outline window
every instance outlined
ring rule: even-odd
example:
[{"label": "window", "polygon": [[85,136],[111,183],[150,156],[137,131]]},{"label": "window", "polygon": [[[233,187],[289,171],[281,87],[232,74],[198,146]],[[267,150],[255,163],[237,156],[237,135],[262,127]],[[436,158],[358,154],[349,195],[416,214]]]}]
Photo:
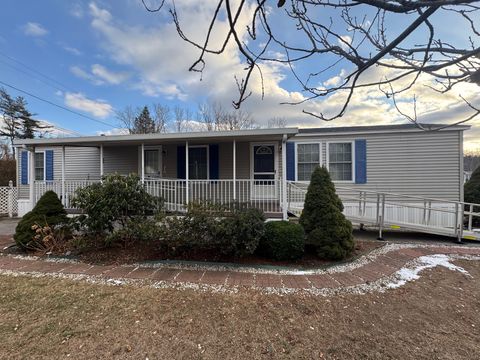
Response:
[{"label": "window", "polygon": [[328,167],[332,180],[337,181],[353,181],[353,151],[351,142],[347,142],[343,143],[328,143]]},{"label": "window", "polygon": [[34,161],[35,169],[35,180],[37,181],[41,181],[45,180],[45,153],[43,152],[37,152],[39,153],[35,153]]},{"label": "window", "polygon": [[200,146],[196,147],[190,147],[188,155],[189,169],[189,178],[194,180],[199,179],[208,179],[208,148],[205,146]]},{"label": "window", "polygon": [[297,146],[297,181],[310,181],[311,175],[316,167],[320,165],[320,143],[305,144],[299,143]]},{"label": "window", "polygon": [[145,174],[146,176],[150,176],[159,177],[160,175],[160,150],[156,149],[152,149],[154,150],[145,150]]}]

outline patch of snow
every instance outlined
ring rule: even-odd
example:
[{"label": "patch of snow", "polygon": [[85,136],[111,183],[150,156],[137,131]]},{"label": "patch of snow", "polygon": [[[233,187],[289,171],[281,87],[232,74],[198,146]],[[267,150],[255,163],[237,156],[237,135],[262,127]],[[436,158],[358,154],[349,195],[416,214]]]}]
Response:
[{"label": "patch of snow", "polygon": [[458,271],[468,276],[471,276],[466,270],[452,263],[451,262],[452,258],[450,256],[442,254],[438,254],[436,255],[432,255],[419,257],[411,266],[402,268],[394,274],[392,281],[386,284],[386,287],[392,289],[400,287],[404,285],[409,281],[416,280],[420,277],[419,273],[424,270],[436,267],[441,266],[453,271]]}]

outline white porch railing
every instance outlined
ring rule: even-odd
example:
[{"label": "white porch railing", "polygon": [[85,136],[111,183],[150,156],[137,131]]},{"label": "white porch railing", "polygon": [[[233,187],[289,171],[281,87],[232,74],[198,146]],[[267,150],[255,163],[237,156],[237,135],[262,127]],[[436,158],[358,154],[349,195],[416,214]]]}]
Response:
[{"label": "white porch railing", "polygon": [[99,182],[101,180],[68,180],[63,183],[61,180],[56,180],[52,181],[35,181],[35,202],[37,202],[44,193],[51,190],[55,192],[59,197],[62,201],[65,208],[70,209],[74,208],[71,201],[75,192],[78,188],[82,188],[95,183]]},{"label": "white porch railing", "polygon": [[[238,205],[257,208],[266,213],[282,213],[281,202],[281,182],[277,180],[256,180],[248,179],[235,181],[230,179],[208,180],[190,180],[186,181],[178,179],[145,179],[144,185],[148,193],[163,198],[167,211],[183,211],[187,203],[197,201],[208,202],[231,208]],[[66,209],[74,209],[71,201],[76,190],[99,181],[100,180],[66,180],[63,185],[61,180],[57,181],[35,182],[35,194],[36,202],[47,190],[53,190],[61,199]]]}]

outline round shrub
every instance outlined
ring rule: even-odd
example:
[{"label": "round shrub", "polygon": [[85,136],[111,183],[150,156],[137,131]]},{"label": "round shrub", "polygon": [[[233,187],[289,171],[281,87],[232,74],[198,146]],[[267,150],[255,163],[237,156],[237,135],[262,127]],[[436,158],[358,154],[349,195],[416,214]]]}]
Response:
[{"label": "round shrub", "polygon": [[305,238],[304,230],[301,225],[285,221],[272,221],[265,224],[265,233],[261,240],[259,245],[260,253],[267,257],[277,260],[295,260],[301,258],[304,252]]},{"label": "round shrub", "polygon": [[221,221],[216,236],[222,243],[223,252],[232,254],[236,257],[241,257],[253,254],[257,248],[262,237],[265,231],[265,217],[262,211],[254,208],[248,209],[238,209],[232,212],[232,214]]},{"label": "round shrub", "polygon": [[35,231],[32,227],[36,225],[43,227],[47,226],[54,227],[64,224],[68,222],[67,214],[63,206],[56,193],[52,191],[47,191],[39,200],[36,205],[31,211],[24,215],[20,222],[17,225],[14,236],[14,240],[19,247],[26,250],[31,244],[32,241],[34,241]]}]

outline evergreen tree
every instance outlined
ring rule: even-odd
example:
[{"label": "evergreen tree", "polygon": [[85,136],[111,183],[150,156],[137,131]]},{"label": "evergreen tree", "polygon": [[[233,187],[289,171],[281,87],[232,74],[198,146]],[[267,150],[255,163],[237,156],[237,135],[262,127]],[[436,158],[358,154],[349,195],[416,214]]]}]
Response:
[{"label": "evergreen tree", "polygon": [[354,248],[354,240],[352,234],[352,226],[342,213],[343,209],[343,205],[335,191],[334,185],[326,168],[322,167],[317,167],[313,173],[311,179],[306,196],[304,205],[304,209],[300,218],[300,223],[304,228],[306,235],[306,243],[315,247],[319,256],[323,258],[337,260],[342,259],[349,255]]},{"label": "evergreen tree", "polygon": [[3,88],[0,88],[0,114],[3,119],[3,123],[0,129],[0,136],[6,137],[9,141],[13,150],[13,140],[18,137],[19,132],[21,127],[21,122],[17,115],[18,115],[17,109],[18,105],[15,99],[10,96]]},{"label": "evergreen tree", "polygon": [[465,202],[475,203],[480,204],[480,167],[476,167],[478,168],[473,172],[471,177],[469,181],[464,185],[464,196]]},{"label": "evergreen tree", "polygon": [[139,134],[155,133],[156,131],[155,121],[152,118],[149,111],[147,106],[145,106],[142,111],[139,115],[135,117],[133,129],[132,133]]},{"label": "evergreen tree", "polygon": [[13,140],[17,138],[34,138],[36,133],[42,129],[48,128],[48,126],[42,126],[39,121],[32,119],[33,114],[27,110],[27,103],[23,97],[12,98],[3,88],[0,88],[0,114],[3,118],[3,124],[0,130],[0,136],[8,137],[12,151],[14,151],[13,144]]}]

